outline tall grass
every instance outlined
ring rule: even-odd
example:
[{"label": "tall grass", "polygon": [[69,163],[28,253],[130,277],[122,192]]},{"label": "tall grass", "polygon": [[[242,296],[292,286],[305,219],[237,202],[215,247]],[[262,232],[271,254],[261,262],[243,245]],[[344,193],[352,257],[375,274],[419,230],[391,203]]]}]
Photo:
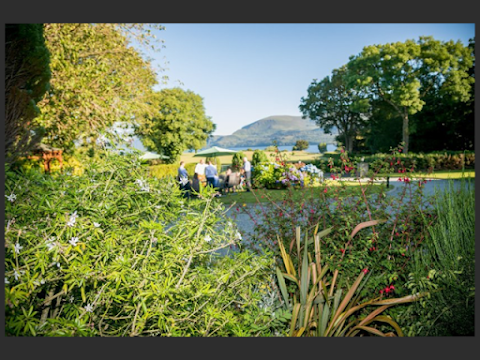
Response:
[{"label": "tall grass", "polygon": [[423,245],[423,251],[417,252],[414,270],[418,274],[428,274],[426,279],[436,284],[440,291],[434,293],[424,309],[419,309],[421,317],[425,315],[427,325],[416,335],[435,336],[474,336],[475,280],[475,192],[472,180],[462,178],[459,187],[454,187],[454,183],[451,179],[443,190],[435,190],[435,214],[437,218],[434,225],[428,228],[428,232]]}]

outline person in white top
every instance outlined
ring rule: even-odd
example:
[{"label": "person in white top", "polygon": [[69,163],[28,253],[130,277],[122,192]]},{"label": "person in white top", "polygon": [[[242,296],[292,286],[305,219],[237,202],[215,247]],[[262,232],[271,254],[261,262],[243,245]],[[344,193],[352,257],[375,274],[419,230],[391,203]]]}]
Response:
[{"label": "person in white top", "polygon": [[203,159],[200,159],[195,168],[194,172],[196,173],[201,184],[206,185],[205,169],[207,165],[205,164]]},{"label": "person in white top", "polygon": [[251,164],[248,160],[247,157],[244,157],[243,160],[244,161],[243,165],[243,169],[245,172],[245,177],[247,189],[247,191],[250,191],[251,189]]}]

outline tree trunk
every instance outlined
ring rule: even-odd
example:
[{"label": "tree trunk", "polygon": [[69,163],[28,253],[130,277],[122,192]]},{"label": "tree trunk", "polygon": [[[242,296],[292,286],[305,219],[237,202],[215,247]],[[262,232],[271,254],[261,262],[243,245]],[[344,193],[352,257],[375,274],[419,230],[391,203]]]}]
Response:
[{"label": "tree trunk", "polygon": [[407,154],[408,153],[409,145],[409,123],[408,114],[406,113],[404,113],[402,117],[403,117],[403,123],[402,136],[402,140],[404,143],[403,153]]}]

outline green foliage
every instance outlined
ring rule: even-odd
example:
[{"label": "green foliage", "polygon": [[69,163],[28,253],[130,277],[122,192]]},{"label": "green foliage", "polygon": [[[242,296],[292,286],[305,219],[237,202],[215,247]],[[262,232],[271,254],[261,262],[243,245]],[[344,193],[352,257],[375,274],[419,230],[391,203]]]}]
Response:
[{"label": "green foliage", "polygon": [[206,189],[205,199],[185,201],[172,180],[148,177],[148,168],[140,165],[138,158],[132,155],[121,156],[108,152],[88,162],[82,175],[76,176],[65,173],[42,174],[34,169],[14,171],[7,165],[5,186],[7,197],[5,214],[5,333],[9,336],[270,336],[279,323],[271,324],[270,312],[276,311],[274,306],[260,307],[267,293],[261,286],[269,283],[272,262],[268,253],[260,256],[240,247],[238,230],[226,221],[225,210]]},{"label": "green foliage", "polygon": [[266,154],[263,150],[257,149],[253,152],[252,156],[252,160],[251,163],[254,168],[256,165],[261,163],[268,162],[268,158]]},{"label": "green foliage", "polygon": [[215,129],[215,125],[211,122],[210,118],[206,116],[202,98],[198,95],[189,90],[185,91],[180,88],[175,88],[171,89],[164,89],[159,92],[155,93],[154,100],[152,106],[156,109],[154,115],[143,120],[139,124],[136,130],[136,134],[140,136],[143,144],[147,149],[162,154],[169,156],[168,162],[172,163],[177,162],[182,152],[188,149],[193,149],[198,150],[204,146],[208,137]]},{"label": "green foliage", "polygon": [[5,24],[5,142],[4,146],[6,163],[13,163],[30,152],[41,140],[44,129],[32,120],[40,113],[37,104],[48,89],[50,77],[50,55],[44,41],[42,24]]},{"label": "green foliage", "polygon": [[433,89],[437,90],[445,97],[450,97],[455,101],[467,102],[472,95],[471,88],[475,78],[468,73],[474,61],[472,49],[457,42],[450,41],[444,42],[435,40],[431,37],[422,36],[418,41],[408,40],[403,43],[399,42],[380,45],[373,45],[364,47],[361,53],[356,56],[352,56],[347,64],[348,72],[346,83],[348,87],[354,87],[366,92],[372,98],[380,98],[387,102],[402,119],[402,140],[405,144],[404,152],[409,152],[409,136],[411,132],[409,125],[409,116],[421,112],[424,106],[426,90]]},{"label": "green foliage", "polygon": [[305,140],[297,140],[292,150],[294,151],[297,150],[299,151],[307,149],[309,146],[309,142]]},{"label": "green foliage", "polygon": [[327,150],[327,143],[321,142],[323,143],[319,143],[318,145],[318,149],[320,153],[326,152]]},{"label": "green foliage", "polygon": [[[39,104],[41,114],[36,121],[46,129],[44,143],[69,150],[74,148],[74,140],[81,138],[94,144],[101,132],[109,128],[116,122],[132,123],[132,119],[139,121],[152,112],[151,100],[152,88],[156,83],[156,76],[149,62],[143,59],[138,51],[129,44],[133,37],[139,44],[152,45],[148,25],[97,23],[49,23],[44,26],[45,39],[51,58],[50,66],[52,71],[51,86]],[[161,25],[153,25],[154,28],[162,29]]]},{"label": "green foliage", "polygon": [[[415,260],[410,267],[411,272],[409,286],[415,290],[429,287],[435,289],[428,304],[421,303],[413,308],[406,309],[397,316],[408,328],[411,334],[417,336],[473,336],[475,332],[475,194],[472,182],[462,179],[458,190],[453,185],[453,181],[449,181],[449,185],[442,190],[436,190],[435,197],[435,210],[436,220],[433,225],[428,227],[427,235],[422,244],[421,251],[415,252]],[[416,318],[420,319],[419,323],[412,321]]]},{"label": "green foliage", "polygon": [[245,156],[245,154],[241,151],[239,151],[233,155],[232,160],[232,169],[233,171],[237,171],[241,168],[243,167],[243,159]]},{"label": "green foliage", "polygon": [[330,134],[334,126],[339,130],[339,136],[345,141],[345,145],[348,151],[352,151],[353,139],[357,134],[359,130],[365,126],[366,120],[360,115],[367,111],[367,102],[358,95],[355,85],[346,86],[346,83],[349,75],[347,67],[344,66],[338,69],[335,69],[330,77],[326,77],[319,82],[315,80],[309,85],[307,98],[302,97],[299,108],[304,117],[314,120],[318,126],[324,129],[325,133]]},{"label": "green foliage", "polygon": [[[361,294],[361,290],[370,277],[371,273],[364,278],[369,271],[367,268],[362,269],[352,285],[346,288],[338,269],[332,270],[322,255],[320,238],[331,233],[332,227],[317,233],[318,223],[313,232],[313,238],[309,239],[307,232],[302,243],[300,227],[295,228],[296,238],[298,273],[292,259],[285,249],[281,240],[277,237],[284,269],[277,268],[277,278],[286,307],[292,311],[292,318],[290,326],[290,336],[355,336],[365,332],[379,336],[396,336],[393,332],[386,333],[371,324],[377,322],[386,323],[395,329],[398,336],[403,336],[403,332],[395,321],[387,315],[379,315],[391,306],[415,301],[426,294],[419,293],[399,298],[383,299],[370,295],[368,300]],[[377,220],[358,224],[350,235],[350,239],[363,228],[378,224]],[[365,312],[366,307],[376,306],[377,310]],[[313,245],[314,251],[308,252],[309,243]],[[289,285],[287,288],[286,279]]]}]

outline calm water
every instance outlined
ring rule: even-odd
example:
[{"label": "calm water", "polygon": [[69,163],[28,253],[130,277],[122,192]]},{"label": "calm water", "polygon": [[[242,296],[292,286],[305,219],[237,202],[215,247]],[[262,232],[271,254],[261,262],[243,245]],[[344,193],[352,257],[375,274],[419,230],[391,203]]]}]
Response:
[{"label": "calm water", "polygon": [[[245,150],[250,149],[254,150],[258,149],[265,150],[266,146],[249,146],[245,147],[232,147],[228,149],[239,151],[240,150]],[[132,147],[142,151],[147,151],[146,149],[141,142],[137,137],[134,137],[134,141]],[[313,145],[311,145],[304,151],[314,153],[319,153],[317,144]],[[292,151],[293,145],[281,145],[283,146],[278,146],[279,150],[281,151],[285,150]],[[327,151],[335,151],[337,147],[335,144],[327,144]],[[192,152],[187,150],[186,152]]]}]

